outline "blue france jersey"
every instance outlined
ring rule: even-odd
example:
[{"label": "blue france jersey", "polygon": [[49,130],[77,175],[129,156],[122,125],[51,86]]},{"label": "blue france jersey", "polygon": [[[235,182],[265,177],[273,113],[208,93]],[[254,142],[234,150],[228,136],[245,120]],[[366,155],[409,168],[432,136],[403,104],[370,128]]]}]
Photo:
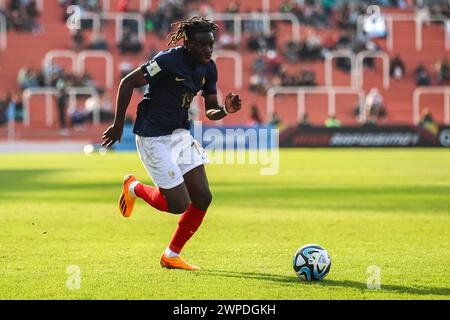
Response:
[{"label": "blue france jersey", "polygon": [[176,47],[161,52],[151,60],[141,66],[142,71],[149,84],[147,87],[143,100],[138,104],[137,116],[133,132],[139,136],[150,137],[169,135],[176,129],[189,129],[188,110],[193,99],[198,92],[202,90],[202,95],[217,94],[217,70],[216,65],[212,59],[207,65],[197,64],[189,57],[186,49],[182,47]]}]

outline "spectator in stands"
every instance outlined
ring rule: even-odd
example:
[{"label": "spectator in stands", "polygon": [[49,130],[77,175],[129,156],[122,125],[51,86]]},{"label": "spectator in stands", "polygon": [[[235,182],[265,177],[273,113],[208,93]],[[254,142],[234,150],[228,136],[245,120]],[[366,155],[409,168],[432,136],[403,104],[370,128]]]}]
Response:
[{"label": "spectator in stands", "polygon": [[267,76],[263,73],[253,73],[249,80],[250,86],[250,88],[249,86],[250,91],[260,94],[265,94],[269,86],[270,82]]},{"label": "spectator in stands", "polygon": [[119,12],[124,12],[122,13],[129,12],[129,0],[120,0],[118,1],[117,10]]},{"label": "spectator in stands", "polygon": [[50,63],[48,64],[44,64],[40,72],[42,80],[40,83],[40,86],[50,86],[54,87],[56,86],[56,82],[57,80],[64,71],[62,67],[59,65],[55,63]]},{"label": "spectator in stands", "polygon": [[144,13],[145,29],[146,33],[149,33],[154,31],[155,29],[155,17],[151,10],[149,9]]},{"label": "spectator in stands", "polygon": [[19,71],[18,73],[17,82],[20,89],[23,90],[30,88],[38,87],[39,86],[38,77],[36,73],[31,69],[26,67],[22,67]]},{"label": "spectator in stands", "polygon": [[35,0],[10,0],[9,4],[6,8],[4,14],[6,17],[8,26],[17,31],[22,32],[28,32],[39,33],[42,31],[42,27],[38,20],[39,13],[37,9]]},{"label": "spectator in stands", "polygon": [[26,31],[25,22],[24,18],[22,17],[18,11],[12,11],[9,16],[10,20],[10,24],[13,29],[20,32],[21,31]]},{"label": "spectator in stands", "polygon": [[80,51],[84,49],[84,45],[85,39],[82,29],[71,29],[72,37],[72,47],[74,51]]},{"label": "spectator in stands", "polygon": [[0,126],[4,124],[9,120],[22,121],[23,119],[23,107],[21,94],[15,93],[11,95],[9,92],[5,94],[0,94]]},{"label": "spectator in stands", "polygon": [[94,114],[98,111],[99,119],[100,123],[109,123],[114,120],[115,114],[113,110],[113,106],[111,98],[109,94],[105,93],[99,97],[92,96],[87,99],[85,103],[85,109],[83,113],[85,122],[94,120]]},{"label": "spectator in stands", "polygon": [[284,51],[284,55],[288,62],[293,63],[297,63],[299,60],[299,45],[293,41],[291,40],[285,44]]},{"label": "spectator in stands", "polygon": [[318,33],[313,30],[315,29],[309,28],[307,34],[306,40],[304,43],[303,50],[302,48],[301,54],[301,58],[307,60],[311,60],[313,61],[321,58],[322,44],[322,39]]},{"label": "spectator in stands", "polygon": [[298,124],[299,127],[302,128],[311,128],[312,126],[312,125],[309,119],[309,115],[305,113],[301,119],[300,120]]},{"label": "spectator in stands", "polygon": [[295,6],[295,4],[290,0],[285,0],[280,4],[279,11],[281,13],[292,13]]},{"label": "spectator in stands", "polygon": [[270,120],[269,120],[268,124],[275,127],[276,128],[280,128],[282,125],[282,121],[281,119],[275,111],[274,111],[271,116]]},{"label": "spectator in stands", "polygon": [[149,61],[153,59],[158,53],[159,52],[156,46],[152,44],[150,46],[148,58]]},{"label": "spectator in stands", "polygon": [[235,39],[230,33],[224,32],[219,36],[219,47],[223,49],[230,50],[236,50],[238,45],[238,44]]},{"label": "spectator in stands", "polygon": [[[365,50],[370,53],[376,53],[380,51],[381,49],[375,42],[371,41],[368,41],[364,43],[357,44],[357,46],[362,45],[363,45],[363,50]],[[374,70],[375,68],[375,58],[369,57],[364,60],[364,66],[368,67],[369,69]],[[356,51],[359,52],[359,51],[357,47]]]},{"label": "spectator in stands", "polygon": [[8,108],[11,98],[9,93],[0,92],[0,126],[4,126],[8,121]]},{"label": "spectator in stands", "polygon": [[57,101],[57,105],[59,118],[60,134],[63,135],[67,135],[68,133],[67,127],[66,124],[66,114],[68,103],[68,96],[67,91],[66,84],[64,79],[59,79],[56,86],[58,90],[57,97],[56,95]]},{"label": "spectator in stands", "polygon": [[257,73],[262,73],[266,72],[268,67],[267,66],[266,62],[265,57],[261,52],[253,62],[253,71]]},{"label": "spectator in stands", "polygon": [[108,44],[104,36],[101,34],[92,33],[92,37],[91,35],[92,40],[90,44],[88,46],[87,44],[87,49],[94,50],[108,50]]},{"label": "spectator in stands", "polygon": [[22,121],[23,119],[23,109],[22,92],[17,92],[12,95],[9,108],[11,111],[12,116],[13,116],[16,121]]},{"label": "spectator in stands", "polygon": [[351,58],[342,56],[344,57],[337,57],[335,60],[335,62],[336,68],[345,72],[350,72],[352,68],[352,63]]},{"label": "spectator in stands", "polygon": [[266,60],[267,71],[271,74],[278,74],[279,72],[282,61],[282,59],[276,50],[268,50],[266,54],[265,60]]},{"label": "spectator in stands", "polygon": [[449,3],[445,1],[435,1],[430,4],[428,4],[429,12],[430,17],[436,19],[448,19],[450,14]]},{"label": "spectator in stands", "polygon": [[403,61],[400,56],[400,55],[397,54],[394,59],[391,60],[390,65],[390,76],[393,78],[397,80],[399,80],[403,78],[405,74],[405,65]]},{"label": "spectator in stands", "polygon": [[336,49],[343,49],[353,50],[354,44],[354,37],[352,33],[350,32],[344,32],[340,34],[334,47]]},{"label": "spectator in stands", "polygon": [[302,86],[303,84],[302,80],[303,82],[302,76],[301,74],[291,75],[288,74],[286,70],[283,70],[280,75],[281,81],[281,86]]},{"label": "spectator in stands", "polygon": [[366,111],[366,119],[376,124],[378,120],[386,118],[387,113],[386,110],[383,97],[377,88],[372,88],[366,98],[365,113]]},{"label": "spectator in stands", "polygon": [[444,58],[438,61],[435,66],[438,76],[438,83],[441,84],[450,80],[450,65],[448,60],[445,56]]},{"label": "spectator in stands", "polygon": [[329,11],[329,7],[327,4],[327,9],[325,10],[322,1],[306,0],[303,5],[297,4],[295,8],[293,8],[293,13],[297,16],[301,23],[311,25],[318,28],[325,27],[329,26],[331,15],[327,15],[326,11]]},{"label": "spectator in stands", "polygon": [[301,72],[301,77],[300,84],[298,85],[305,86],[317,86],[316,79],[316,75],[314,71],[305,70]]},{"label": "spectator in stands", "polygon": [[[251,20],[244,20],[243,23],[242,30],[243,28],[243,33],[248,33],[255,32],[262,35],[264,32],[264,21],[255,15],[256,18]],[[254,14],[260,14],[261,12],[262,11],[254,10],[246,10],[247,13]]]},{"label": "spectator in stands", "polygon": [[247,121],[247,125],[252,126],[258,126],[262,124],[263,122],[259,112],[258,106],[254,103],[251,106],[249,116]]},{"label": "spectator in stands", "polygon": [[118,45],[119,48],[121,53],[128,53],[126,52],[137,54],[141,52],[142,48],[142,44],[141,44],[139,39],[137,33],[133,32],[130,28],[126,27],[124,30],[123,37],[121,41]]},{"label": "spectator in stands", "polygon": [[326,120],[325,123],[325,127],[330,128],[337,128],[341,127],[341,123],[336,117],[334,114],[330,114]]},{"label": "spectator in stands", "polygon": [[428,71],[426,67],[423,63],[420,63],[417,67],[415,71],[415,75],[416,83],[417,86],[429,86],[431,83],[431,79]]},{"label": "spectator in stands", "polygon": [[164,38],[167,33],[169,32],[171,23],[178,21],[183,19],[186,13],[186,7],[183,1],[160,1],[154,17],[154,26],[155,30],[160,38]]},{"label": "spectator in stands", "polygon": [[439,125],[434,119],[431,113],[428,108],[424,108],[421,113],[420,121],[419,122],[419,126],[425,129],[430,132],[434,135],[436,136],[439,132]]},{"label": "spectator in stands", "polygon": [[104,90],[104,88],[99,87],[97,83],[88,72],[84,72],[77,80],[78,84],[78,86],[82,87],[86,87],[95,88],[97,92],[103,92]]},{"label": "spectator in stands", "polygon": [[125,78],[130,72],[134,70],[134,67],[132,63],[125,59],[119,65],[119,70],[121,79]]},{"label": "spectator in stands", "polygon": [[265,36],[265,40],[266,46],[268,50],[277,50],[277,41],[278,37],[277,32],[275,28],[275,26],[272,26],[269,34]]},{"label": "spectator in stands", "polygon": [[28,16],[29,17],[33,19],[37,18],[39,15],[40,14],[38,10],[36,1],[34,0],[27,0],[21,2],[25,4],[25,10]]},{"label": "spectator in stands", "polygon": [[261,38],[261,35],[258,33],[255,32],[250,34],[247,40],[247,49],[252,52],[263,50],[264,46],[264,42],[263,44]]},{"label": "spectator in stands", "polygon": [[359,14],[359,12],[357,11],[354,3],[349,4],[351,3],[346,2],[336,13],[336,20],[340,29],[352,30],[356,30],[357,21]]},{"label": "spectator in stands", "polygon": [[326,13],[330,11],[328,4],[326,9],[324,5],[327,0],[322,0],[322,3],[314,1],[313,10],[313,12],[310,18],[311,24],[316,27],[320,28],[324,28],[330,26],[330,22],[331,14],[329,15]]},{"label": "spectator in stands", "polygon": [[69,110],[69,115],[71,123],[72,128],[76,131],[81,131],[85,130],[85,124],[87,120],[87,115],[86,110],[80,108],[76,106],[73,109]]}]

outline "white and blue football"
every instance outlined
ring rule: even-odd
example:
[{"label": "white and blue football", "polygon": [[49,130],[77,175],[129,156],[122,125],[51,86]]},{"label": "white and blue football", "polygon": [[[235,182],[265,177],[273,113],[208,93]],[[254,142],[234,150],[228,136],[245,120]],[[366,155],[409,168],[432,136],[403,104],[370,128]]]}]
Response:
[{"label": "white and blue football", "polygon": [[322,246],[315,244],[310,244],[302,246],[295,254],[293,261],[293,267],[296,274],[301,280],[306,281],[316,281],[323,280],[329,272],[331,267],[331,261],[330,257],[328,253]]}]

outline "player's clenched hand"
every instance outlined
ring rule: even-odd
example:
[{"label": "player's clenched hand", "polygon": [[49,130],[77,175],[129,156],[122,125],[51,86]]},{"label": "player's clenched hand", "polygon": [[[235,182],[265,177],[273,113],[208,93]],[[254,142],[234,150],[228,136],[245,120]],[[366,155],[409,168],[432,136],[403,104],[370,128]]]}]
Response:
[{"label": "player's clenched hand", "polygon": [[240,97],[238,96],[240,95],[236,95],[233,93],[229,93],[226,98],[225,101],[225,107],[228,113],[234,113],[240,110],[242,106],[242,102]]},{"label": "player's clenched hand", "polygon": [[108,148],[112,146],[116,141],[121,141],[121,139],[123,131],[123,126],[120,126],[112,125],[103,133],[102,140],[102,146]]}]

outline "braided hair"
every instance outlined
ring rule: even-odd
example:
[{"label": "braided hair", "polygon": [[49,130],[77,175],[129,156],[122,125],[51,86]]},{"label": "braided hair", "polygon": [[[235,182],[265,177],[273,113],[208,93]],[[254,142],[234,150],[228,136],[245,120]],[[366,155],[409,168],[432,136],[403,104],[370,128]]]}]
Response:
[{"label": "braided hair", "polygon": [[205,32],[215,32],[219,30],[219,26],[210,20],[199,16],[195,16],[185,21],[182,21],[170,24],[173,27],[177,27],[176,31],[169,34],[170,40],[168,46],[175,44],[182,39],[188,39],[192,37],[194,33]]}]

